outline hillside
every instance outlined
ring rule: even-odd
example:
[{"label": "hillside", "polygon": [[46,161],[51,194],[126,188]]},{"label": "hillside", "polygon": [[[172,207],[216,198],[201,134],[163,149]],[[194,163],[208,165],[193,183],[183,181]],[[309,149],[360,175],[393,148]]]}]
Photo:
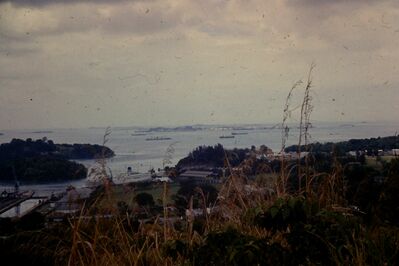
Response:
[{"label": "hillside", "polygon": [[5,181],[12,181],[16,178],[20,181],[39,182],[43,182],[67,180],[71,180],[85,178],[87,174],[87,169],[81,164],[69,160],[75,159],[95,159],[104,156],[105,158],[114,156],[114,152],[110,149],[99,145],[85,144],[55,144],[50,140],[45,140],[39,139],[34,141],[31,139],[24,140],[14,139],[9,143],[0,144],[0,180]]},{"label": "hillside", "polygon": [[[323,143],[316,142],[308,145],[306,149],[305,145],[301,145],[301,151],[308,150],[314,152],[331,152],[333,151],[338,154],[342,154],[346,153],[350,151],[367,151],[368,155],[373,155],[379,152],[378,150],[388,151],[394,149],[399,149],[399,136],[388,136],[386,137],[371,138],[361,139],[352,139],[345,141],[335,143],[331,142]],[[286,148],[285,151],[290,152],[294,152],[298,150],[298,145],[293,145]]]},{"label": "hillside", "polygon": [[0,161],[37,156],[40,155],[51,155],[61,157],[65,159],[95,159],[103,156],[107,158],[114,156],[114,152],[110,148],[95,144],[56,144],[51,140],[45,140],[41,139],[35,140],[30,139],[24,140],[18,139],[14,139],[9,143],[4,143],[0,145]]}]

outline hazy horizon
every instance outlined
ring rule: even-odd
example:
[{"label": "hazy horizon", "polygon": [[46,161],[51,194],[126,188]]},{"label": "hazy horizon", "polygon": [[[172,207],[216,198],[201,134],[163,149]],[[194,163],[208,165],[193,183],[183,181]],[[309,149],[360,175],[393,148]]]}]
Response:
[{"label": "hazy horizon", "polygon": [[[314,109],[310,120],[343,123],[354,121],[399,121],[395,113],[399,113],[399,70],[396,66],[399,58],[399,2],[392,0],[343,1],[339,0],[289,0],[275,1],[253,0],[249,1],[233,0],[220,1],[140,0],[127,1],[87,0],[0,0],[0,130],[18,129],[78,128],[132,125],[146,127],[203,124],[260,124],[279,123],[282,118],[285,99],[291,87],[298,80],[306,81],[310,66],[314,61],[312,102]],[[302,87],[294,91],[291,106],[293,110],[291,122],[298,121],[298,113],[303,91]]]},{"label": "hazy horizon", "polygon": [[[281,125],[281,121],[279,122],[275,122],[253,123],[248,122],[244,123],[209,123],[187,124],[165,124],[145,125],[147,126],[141,125],[91,125],[79,127],[51,127],[29,128],[14,128],[8,129],[4,128],[0,128],[0,133],[4,132],[13,131],[37,131],[46,130],[69,129],[104,129],[111,128],[111,130],[139,129],[147,129],[160,127],[161,128],[171,128],[191,126],[196,127],[241,127],[260,126],[258,127],[267,126],[276,126]],[[388,124],[399,125],[399,121],[393,121],[382,120],[378,121],[311,121],[311,125],[315,127],[320,126],[330,125],[345,126],[353,125],[353,126],[365,124]],[[299,121],[292,121],[285,124],[289,127],[294,127],[299,126]]]}]

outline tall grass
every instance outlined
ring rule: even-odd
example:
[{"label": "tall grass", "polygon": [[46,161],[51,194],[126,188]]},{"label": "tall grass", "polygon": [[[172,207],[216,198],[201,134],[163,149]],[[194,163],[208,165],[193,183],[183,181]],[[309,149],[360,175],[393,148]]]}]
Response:
[{"label": "tall grass", "polygon": [[[294,90],[302,84],[301,79],[292,86],[286,98],[283,113],[283,117],[281,125],[281,133],[282,141],[280,153],[284,154],[286,146],[287,141],[289,136],[289,128],[287,124],[288,119],[291,118],[292,112],[290,108],[291,102],[293,95]],[[277,195],[282,196],[286,194],[287,181],[288,171],[285,158],[283,155],[281,158],[281,167],[280,178],[278,181],[276,189],[277,191]]]}]

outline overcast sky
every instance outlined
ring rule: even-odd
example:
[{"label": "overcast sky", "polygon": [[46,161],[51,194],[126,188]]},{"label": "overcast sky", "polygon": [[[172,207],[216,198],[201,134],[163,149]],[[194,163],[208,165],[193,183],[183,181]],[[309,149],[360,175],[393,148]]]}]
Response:
[{"label": "overcast sky", "polygon": [[[22,0],[8,1],[0,0],[0,129],[29,128],[151,125],[176,125],[206,123],[264,123],[280,121],[286,95],[293,84],[300,79],[305,80],[311,63],[317,64],[313,75],[313,96],[314,112],[311,119],[318,121],[364,121],[399,120],[399,0],[203,0],[199,1],[169,0],[111,0]],[[301,91],[297,90],[291,107],[298,103]]]}]

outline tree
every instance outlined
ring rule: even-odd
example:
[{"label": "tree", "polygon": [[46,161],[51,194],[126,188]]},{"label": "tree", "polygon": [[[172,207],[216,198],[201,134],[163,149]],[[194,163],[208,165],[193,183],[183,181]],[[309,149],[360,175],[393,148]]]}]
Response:
[{"label": "tree", "polygon": [[144,192],[137,194],[134,198],[138,205],[142,207],[147,206],[153,206],[155,203],[152,195],[148,193]]},{"label": "tree", "polygon": [[386,181],[380,198],[379,211],[379,217],[396,225],[399,225],[399,204],[398,206],[399,198],[399,159],[393,159],[387,166],[387,171],[388,177]]},{"label": "tree", "polygon": [[127,203],[123,201],[118,201],[117,204],[118,209],[119,213],[119,214],[124,215],[129,212],[129,207]]},{"label": "tree", "polygon": [[217,198],[218,194],[218,190],[214,186],[205,184],[198,186],[191,182],[181,184],[181,188],[177,192],[177,193],[174,197],[175,204],[177,208],[184,209],[188,208],[188,205],[191,197],[193,197],[193,208],[197,208],[203,205],[203,199],[201,193],[202,192],[205,198],[207,206],[214,204]]}]

